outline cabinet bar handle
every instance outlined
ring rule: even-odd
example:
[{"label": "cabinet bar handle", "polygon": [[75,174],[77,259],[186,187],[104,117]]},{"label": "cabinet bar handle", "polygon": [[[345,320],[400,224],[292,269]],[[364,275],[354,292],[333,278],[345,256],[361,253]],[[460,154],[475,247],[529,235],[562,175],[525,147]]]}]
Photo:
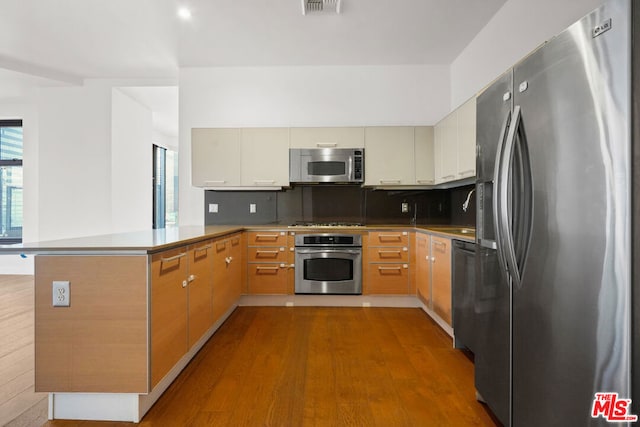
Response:
[{"label": "cabinet bar handle", "polygon": [[276,239],[280,236],[277,234],[258,234],[257,236],[256,234],[256,239],[269,239],[278,240]]},{"label": "cabinet bar handle", "polygon": [[197,248],[194,249],[195,252],[202,252],[207,251],[207,250],[212,248],[212,246],[211,244],[207,244],[207,245]]},{"label": "cabinet bar handle", "polygon": [[273,184],[277,181],[273,180],[254,180],[254,183],[257,185]]},{"label": "cabinet bar handle", "polygon": [[400,255],[401,253],[401,251],[397,250],[378,250],[378,253],[381,254],[396,254]]},{"label": "cabinet bar handle", "polygon": [[379,271],[387,271],[391,270],[395,271],[399,271],[403,268],[399,267],[378,267]]},{"label": "cabinet bar handle", "polygon": [[256,256],[259,256],[260,254],[271,255],[278,255],[280,251],[274,250],[257,250],[256,252]]},{"label": "cabinet bar handle", "polygon": [[213,180],[211,181],[205,181],[205,185],[209,185],[224,184],[226,183],[226,180]]},{"label": "cabinet bar handle", "polygon": [[401,182],[401,180],[399,179],[391,179],[389,180],[385,179],[381,179],[380,182],[380,184],[389,184],[387,185],[396,184],[400,184]]},{"label": "cabinet bar handle", "polygon": [[455,175],[449,175],[442,177],[442,179],[446,179],[455,178]]},{"label": "cabinet bar handle", "polygon": [[334,142],[320,142],[315,145],[320,148],[330,148],[337,147],[338,144]]},{"label": "cabinet bar handle", "polygon": [[274,271],[279,270],[280,267],[278,266],[269,267],[263,266],[258,266],[257,265],[256,270],[260,271],[263,270],[270,271]]},{"label": "cabinet bar handle", "polygon": [[417,183],[420,184],[433,184],[436,182],[433,180],[417,180]]},{"label": "cabinet bar handle", "polygon": [[162,263],[171,262],[179,259],[186,256],[186,253],[182,253],[171,257],[166,258],[162,257],[161,260]]},{"label": "cabinet bar handle", "polygon": [[466,170],[458,173],[458,175],[463,176],[467,174],[471,174],[475,173],[475,170],[473,169],[469,170]]}]

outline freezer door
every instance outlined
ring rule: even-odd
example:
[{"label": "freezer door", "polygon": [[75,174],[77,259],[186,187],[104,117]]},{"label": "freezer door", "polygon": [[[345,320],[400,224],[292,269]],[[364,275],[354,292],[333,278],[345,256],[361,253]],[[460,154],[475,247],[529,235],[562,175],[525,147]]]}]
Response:
[{"label": "freezer door", "polygon": [[519,106],[529,153],[533,190],[530,243],[520,285],[513,288],[513,372],[513,426],[608,425],[603,417],[591,418],[595,392],[618,392],[621,398],[630,398],[630,235],[630,114],[629,1],[612,0],[565,31],[514,68],[514,109]]},{"label": "freezer door", "polygon": [[498,79],[477,98],[477,125],[476,130],[478,149],[477,166],[477,215],[476,286],[474,308],[475,308],[476,336],[474,352],[475,360],[475,385],[478,393],[504,425],[509,425],[510,411],[510,319],[511,295],[509,285],[501,269],[498,258],[494,212],[494,179],[496,159],[499,146],[503,145],[508,123],[511,117],[512,95],[512,74],[510,70]]}]

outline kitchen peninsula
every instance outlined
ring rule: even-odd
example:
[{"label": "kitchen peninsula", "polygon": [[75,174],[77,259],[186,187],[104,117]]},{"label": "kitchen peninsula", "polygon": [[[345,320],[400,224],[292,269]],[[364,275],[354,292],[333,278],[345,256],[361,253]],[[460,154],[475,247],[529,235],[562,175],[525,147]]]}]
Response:
[{"label": "kitchen peninsula", "polygon": [[415,248],[416,235],[473,241],[474,237],[470,229],[442,226],[383,226],[341,227],[340,232],[362,234],[365,253],[369,236],[395,233],[406,238],[408,288],[400,293],[380,292],[369,286],[365,267],[363,294],[350,296],[294,295],[290,286],[280,295],[251,295],[247,285],[247,240],[251,233],[275,232],[286,236],[317,231],[313,228],[266,226],[196,226],[89,237],[1,247],[0,253],[35,254],[35,316],[36,390],[49,393],[49,418],[133,421],[138,422],[199,350],[238,305],[288,305],[383,306],[421,307],[449,333],[453,333],[445,312],[433,311],[429,292],[416,292],[416,271],[425,272],[419,266],[421,262],[428,267],[432,256]]}]

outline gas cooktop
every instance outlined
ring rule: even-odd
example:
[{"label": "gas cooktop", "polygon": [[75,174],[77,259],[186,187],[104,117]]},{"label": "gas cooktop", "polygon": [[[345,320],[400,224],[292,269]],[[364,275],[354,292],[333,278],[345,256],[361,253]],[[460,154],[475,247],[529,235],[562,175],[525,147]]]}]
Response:
[{"label": "gas cooktop", "polygon": [[298,221],[290,225],[292,227],[318,227],[316,228],[324,227],[331,228],[342,227],[362,227],[365,225],[361,223],[341,222],[312,222]]}]

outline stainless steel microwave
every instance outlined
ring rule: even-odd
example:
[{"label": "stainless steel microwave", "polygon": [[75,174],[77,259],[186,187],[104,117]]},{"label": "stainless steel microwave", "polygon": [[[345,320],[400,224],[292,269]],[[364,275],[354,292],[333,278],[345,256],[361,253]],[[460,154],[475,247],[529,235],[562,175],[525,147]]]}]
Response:
[{"label": "stainless steel microwave", "polygon": [[360,183],[364,182],[364,148],[319,148],[317,149],[290,149],[290,182],[295,183]]}]

